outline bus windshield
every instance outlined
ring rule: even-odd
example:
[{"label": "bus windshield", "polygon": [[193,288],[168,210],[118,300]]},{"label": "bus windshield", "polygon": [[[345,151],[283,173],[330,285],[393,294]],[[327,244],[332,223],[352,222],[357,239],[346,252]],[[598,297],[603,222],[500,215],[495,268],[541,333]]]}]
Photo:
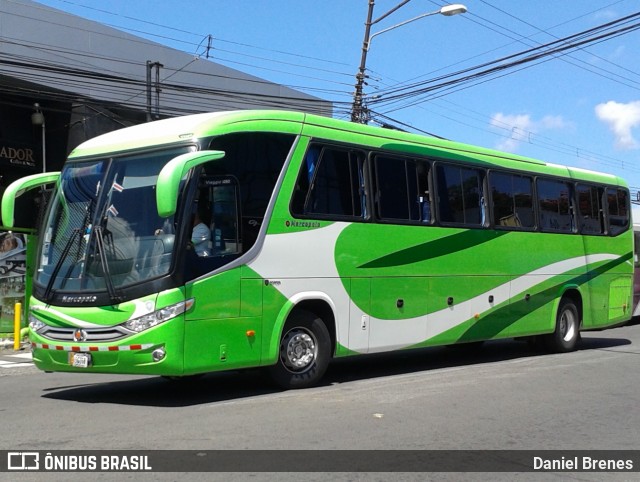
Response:
[{"label": "bus windshield", "polygon": [[107,291],[113,302],[118,301],[118,290],[125,286],[160,277],[168,273],[172,263],[175,233],[173,216],[160,219],[156,207],[155,186],[159,172],[169,160],[193,148],[184,147],[137,155],[109,158],[80,162],[67,163],[61,174],[59,188],[52,202],[43,230],[44,237],[37,263],[35,281],[44,291],[42,297],[48,301],[55,292],[68,293],[69,298],[80,291],[97,292]]}]

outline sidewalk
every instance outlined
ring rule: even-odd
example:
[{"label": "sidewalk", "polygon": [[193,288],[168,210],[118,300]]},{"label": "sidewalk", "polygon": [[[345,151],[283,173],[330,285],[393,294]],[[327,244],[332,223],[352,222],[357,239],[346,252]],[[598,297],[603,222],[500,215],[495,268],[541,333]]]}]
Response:
[{"label": "sidewalk", "polygon": [[34,367],[29,341],[25,339],[21,342],[19,350],[14,350],[14,339],[5,336],[0,338],[0,373],[5,374],[9,373],[4,369],[27,368]]},{"label": "sidewalk", "polygon": [[30,344],[28,340],[21,340],[19,351],[14,350],[14,338],[0,338],[0,353],[4,354],[8,354],[12,353],[22,352],[26,350],[29,350]]}]

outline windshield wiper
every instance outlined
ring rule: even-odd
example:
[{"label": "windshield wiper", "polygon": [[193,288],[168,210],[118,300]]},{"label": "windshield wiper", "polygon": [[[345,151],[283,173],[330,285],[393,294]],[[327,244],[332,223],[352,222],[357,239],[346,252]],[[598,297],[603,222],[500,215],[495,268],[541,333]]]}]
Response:
[{"label": "windshield wiper", "polygon": [[47,302],[51,302],[51,297],[53,285],[62,266],[64,261],[67,257],[70,250],[76,237],[80,234],[81,230],[80,228],[74,228],[72,233],[64,247],[64,248],[51,274],[44,293],[44,298]]},{"label": "windshield wiper", "polygon": [[[106,287],[112,303],[118,303],[122,301],[123,297],[117,293],[112,280],[110,272],[109,265],[106,254],[103,230],[102,226],[96,226],[94,230],[96,242],[96,247],[102,267]],[[111,233],[107,229],[106,233],[107,237],[111,237]],[[113,245],[113,241],[111,238],[111,242]]]}]

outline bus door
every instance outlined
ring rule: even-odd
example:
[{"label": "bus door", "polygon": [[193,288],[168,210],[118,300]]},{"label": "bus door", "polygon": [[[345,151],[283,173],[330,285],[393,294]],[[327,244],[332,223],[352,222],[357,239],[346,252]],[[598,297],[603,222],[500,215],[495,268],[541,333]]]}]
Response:
[{"label": "bus door", "polygon": [[[607,221],[607,229],[609,236],[605,237],[607,245],[606,253],[615,252],[613,246],[620,244],[616,238],[632,237],[633,233],[629,231],[631,218],[629,192],[625,189],[610,188],[605,189],[605,202]],[[604,279],[608,281],[608,311],[606,319],[608,323],[623,321],[632,317],[634,306],[634,285],[633,274],[628,275],[620,271],[625,269],[620,267]],[[633,263],[633,257],[628,261]],[[602,323],[603,319],[596,322]],[[623,255],[628,253],[619,253]]]},{"label": "bus door", "polygon": [[[260,361],[260,344],[256,338],[262,334],[258,329],[259,316],[247,316],[247,310],[242,309],[243,301],[242,296],[254,295],[251,291],[242,290],[241,267],[224,268],[242,255],[243,241],[240,225],[241,213],[239,185],[234,176],[201,176],[192,210],[192,220],[197,214],[197,224],[193,223],[192,252],[186,254],[194,270],[195,281],[187,284],[188,296],[195,298],[195,309],[186,314],[185,337],[185,372],[212,369],[219,367],[231,368]],[[256,333],[249,337],[248,332]]]},{"label": "bus door", "polygon": [[[579,214],[578,219],[578,230],[582,234],[581,238],[585,256],[612,253],[612,247],[615,243],[613,236],[624,235],[629,223],[628,202],[628,193],[624,190],[584,184],[578,184],[576,188]],[[589,291],[585,295],[584,300],[595,300],[589,303],[585,303],[585,312],[583,318],[584,327],[594,326],[623,319],[630,316],[632,309],[631,290],[632,280],[628,277],[614,273],[609,275],[591,277],[586,287]],[[594,269],[585,260],[586,270]],[[609,227],[605,221],[607,215],[609,219]]]}]

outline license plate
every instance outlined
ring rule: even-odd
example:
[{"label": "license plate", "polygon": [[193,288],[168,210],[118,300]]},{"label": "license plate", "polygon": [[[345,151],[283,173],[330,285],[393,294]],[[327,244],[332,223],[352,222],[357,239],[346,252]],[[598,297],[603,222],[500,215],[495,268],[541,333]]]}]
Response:
[{"label": "license plate", "polygon": [[71,352],[69,355],[69,362],[72,367],[85,368],[91,366],[92,362],[92,358],[90,353],[81,353]]}]

